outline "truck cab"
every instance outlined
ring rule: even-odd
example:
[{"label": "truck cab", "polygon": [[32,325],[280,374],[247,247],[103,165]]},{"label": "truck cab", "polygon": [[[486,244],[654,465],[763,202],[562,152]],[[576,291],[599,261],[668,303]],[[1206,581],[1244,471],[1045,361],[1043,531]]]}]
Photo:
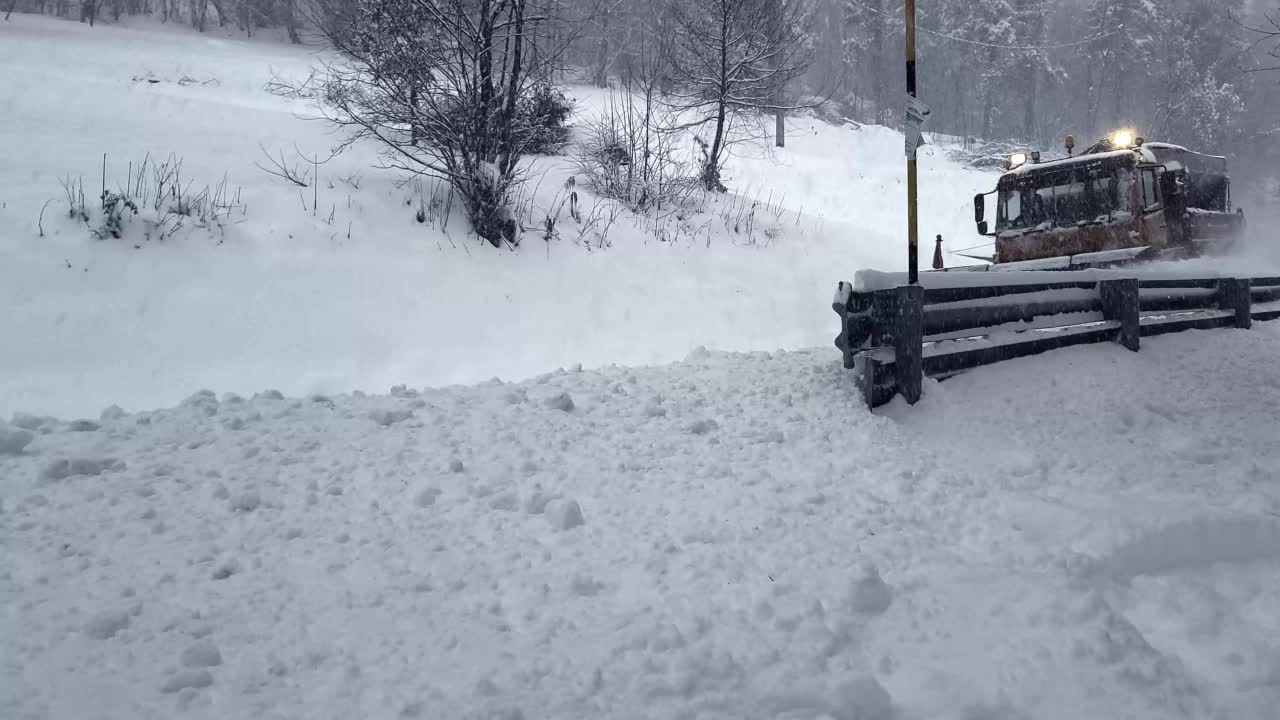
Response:
[{"label": "truck cab", "polygon": [[[1037,154],[1011,158],[1009,170],[999,178],[995,191],[975,196],[975,218],[980,234],[995,237],[992,262],[999,265],[1014,263],[1062,267],[1104,264],[1176,253],[1197,254],[1206,244],[1220,244],[1237,236],[1243,224],[1242,213],[1231,213],[1230,186],[1223,158],[1198,154],[1176,145],[1145,142],[1139,138],[1130,143],[1101,142],[1079,155],[1040,163]],[[995,195],[995,226],[989,233],[985,210],[987,195]]]}]

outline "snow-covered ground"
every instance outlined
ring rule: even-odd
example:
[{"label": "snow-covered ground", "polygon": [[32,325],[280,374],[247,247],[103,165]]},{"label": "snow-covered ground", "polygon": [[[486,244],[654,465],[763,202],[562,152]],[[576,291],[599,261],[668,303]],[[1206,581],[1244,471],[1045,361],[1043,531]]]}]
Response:
[{"label": "snow-covered ground", "polygon": [[[419,193],[396,172],[374,170],[376,150],[359,145],[319,169],[320,187],[300,189],[259,170],[263,152],[324,156],[338,139],[305,100],[281,98],[263,89],[276,76],[300,82],[325,56],[317,51],[196,34],[181,27],[128,29],[17,15],[0,27],[0,285],[0,339],[0,417],[16,411],[81,414],[113,402],[132,409],[171,405],[201,386],[244,392],[270,385],[295,394],[384,388],[402,382],[431,385],[525,378],[562,365],[650,364],[678,360],[698,344],[723,350],[796,349],[829,344],[839,329],[826,307],[833,285],[861,268],[905,265],[902,137],[883,127],[834,127],[808,117],[791,120],[786,150],[744,146],[728,168],[728,181],[741,195],[712,201],[679,230],[667,220],[668,243],[655,240],[652,224],[623,214],[608,233],[608,250],[587,249],[601,240],[563,216],[559,241],[543,242],[538,212],[520,252],[494,251],[466,237],[463,218],[417,224],[414,216],[420,194],[430,204],[431,184]],[[247,206],[222,232],[187,231],[172,240],[132,249],[142,234],[137,221],[123,240],[92,241],[86,225],[68,219],[60,178],[82,178],[91,208],[100,192],[104,152],[110,190],[144,159],[178,156],[195,189],[226,179]],[[931,146],[922,165],[925,237],[943,233],[954,250],[973,245],[971,194],[993,184],[993,175],[960,169]],[[567,157],[537,161],[534,206],[549,208],[572,168]],[[575,87],[585,117],[604,100],[599,91]],[[752,233],[728,229],[759,200]],[[580,187],[587,216],[596,202]],[[356,175],[359,190],[341,181]]]},{"label": "snow-covered ground", "polygon": [[[0,26],[0,590],[0,719],[264,718],[1010,720],[1269,718],[1280,700],[1280,445],[1274,421],[1280,401],[1280,322],[1146,339],[1137,355],[1111,345],[1070,348],[927,384],[923,403],[865,411],[835,350],[830,291],[860,270],[901,267],[901,135],[793,119],[788,149],[731,163],[728,180],[740,193],[697,212],[679,240],[659,242],[646,221],[620,217],[606,247],[568,222],[549,245],[533,232],[519,252],[493,251],[465,238],[459,218],[414,222],[418,190],[371,168],[375,153],[359,146],[320,168],[321,184],[301,191],[256,169],[260,149],[321,153],[335,141],[302,102],[264,92],[274,73],[303,78],[316,57],[305,50],[170,29],[96,27],[18,15]],[[142,157],[178,155],[196,188],[226,176],[248,207],[221,231],[194,229],[135,250],[141,220],[122,239],[92,240],[84,223],[68,219],[58,178],[82,176],[92,206],[105,152],[112,189]],[[953,250],[973,244],[969,197],[994,177],[961,169],[930,147],[923,162],[923,235],[944,234]],[[734,233],[723,218],[756,198],[775,207],[754,233]],[[533,207],[547,208],[569,171],[565,159],[545,160]],[[1203,265],[1206,273],[1275,273],[1277,265],[1261,256]],[[581,89],[585,113],[602,99]]]},{"label": "snow-covered ground", "polygon": [[1245,331],[1217,330],[1146,339],[1137,355],[1111,345],[1075,348],[990,367],[927,388],[922,404],[868,414],[830,350],[739,355],[697,352],[683,362],[659,368],[562,371],[519,384],[294,399],[196,394],[174,409],[74,422],[20,416],[31,437],[9,430],[10,450],[30,439],[22,454],[0,455],[0,638],[0,718],[663,718],[898,720],[1017,720],[1266,718],[1280,701],[1280,444],[1273,419],[1280,402],[1280,322]]}]

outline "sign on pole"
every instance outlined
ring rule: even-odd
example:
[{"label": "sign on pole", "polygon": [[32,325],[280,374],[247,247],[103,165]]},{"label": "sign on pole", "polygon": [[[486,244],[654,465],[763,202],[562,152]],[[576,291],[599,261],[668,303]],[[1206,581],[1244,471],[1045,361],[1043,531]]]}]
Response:
[{"label": "sign on pole", "polygon": [[926,144],[922,132],[922,127],[931,113],[931,109],[922,101],[911,95],[907,95],[904,113],[904,132],[906,143],[905,151],[907,159],[915,159],[917,149]]}]

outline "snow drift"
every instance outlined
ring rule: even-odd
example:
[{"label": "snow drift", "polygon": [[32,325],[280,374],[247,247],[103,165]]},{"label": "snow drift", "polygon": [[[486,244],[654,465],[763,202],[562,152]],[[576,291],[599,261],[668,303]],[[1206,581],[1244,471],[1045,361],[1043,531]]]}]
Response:
[{"label": "snow drift", "polygon": [[1280,400],[1280,325],[1264,322],[1250,331],[1198,331],[1151,339],[1141,355],[1108,345],[1066,349],[928,384],[923,403],[866,413],[832,351],[738,355],[697,351],[682,363],[659,368],[558,371],[523,383],[296,398],[268,391],[249,397],[201,391],[172,409],[130,414],[111,408],[93,421],[17,416],[31,442],[0,457],[0,542],[10,563],[0,572],[1,632],[9,650],[0,669],[0,716],[41,718],[364,717],[830,718],[896,720],[1265,717],[1280,698],[1280,636],[1271,620],[1280,583],[1280,498],[1274,490],[1280,451],[1271,419]]}]

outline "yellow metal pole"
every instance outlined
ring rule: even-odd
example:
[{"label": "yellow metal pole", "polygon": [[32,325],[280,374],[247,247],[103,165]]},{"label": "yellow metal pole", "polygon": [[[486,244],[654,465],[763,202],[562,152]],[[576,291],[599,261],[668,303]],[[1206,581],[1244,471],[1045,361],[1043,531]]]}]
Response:
[{"label": "yellow metal pole", "polygon": [[[918,239],[917,216],[917,163],[914,148],[909,154],[907,160],[907,178],[908,264],[909,284],[918,284]],[[907,94],[914,98],[916,94],[916,73],[915,69],[916,57],[915,38],[916,34],[915,21],[915,0],[905,0],[904,6],[906,35],[905,41]]]}]

